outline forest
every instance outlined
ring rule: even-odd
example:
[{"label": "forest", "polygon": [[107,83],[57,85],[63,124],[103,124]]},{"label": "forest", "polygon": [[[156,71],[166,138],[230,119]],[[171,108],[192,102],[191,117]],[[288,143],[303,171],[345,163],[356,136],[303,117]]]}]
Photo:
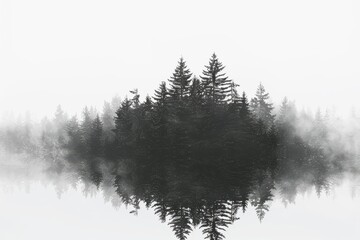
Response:
[{"label": "forest", "polygon": [[[356,176],[359,171],[359,138],[360,122],[355,116],[352,128],[346,131],[340,126],[347,125],[330,113],[318,111],[314,114],[298,110],[293,102],[285,97],[278,109],[270,100],[270,96],[261,82],[252,98],[248,97],[247,93],[239,91],[239,85],[226,75],[224,66],[214,52],[198,78],[191,72],[184,59],[180,58],[173,73],[167,81],[161,82],[156,90],[142,101],[137,89],[131,90],[129,96],[122,100],[115,98],[110,102],[105,102],[101,113],[92,107],[85,107],[80,116],[69,116],[59,105],[52,119],[45,118],[39,123],[28,122],[14,123],[0,129],[0,151],[16,156],[16,160],[41,167],[41,172],[57,186],[64,181],[66,186],[58,186],[59,194],[67,188],[81,183],[85,185],[84,195],[100,190],[107,199],[118,199],[121,203],[132,207],[134,215],[142,204],[152,209],[162,222],[167,222],[178,240],[185,240],[196,226],[202,229],[205,239],[216,240],[225,239],[225,229],[239,218],[238,212],[247,210],[250,206],[254,207],[259,220],[263,220],[277,192],[285,203],[292,203],[298,193],[314,188],[319,195],[329,190],[333,184],[346,175]],[[11,158],[1,166],[12,166]]]}]

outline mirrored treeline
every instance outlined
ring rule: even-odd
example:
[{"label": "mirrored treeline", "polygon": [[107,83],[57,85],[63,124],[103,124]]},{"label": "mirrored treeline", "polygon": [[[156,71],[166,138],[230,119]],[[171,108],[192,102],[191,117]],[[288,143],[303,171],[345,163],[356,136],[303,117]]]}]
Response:
[{"label": "mirrored treeline", "polygon": [[226,228],[238,219],[238,212],[253,206],[260,221],[263,219],[275,194],[279,193],[284,202],[293,202],[298,193],[314,187],[318,194],[329,189],[346,175],[357,176],[359,168],[359,140],[360,121],[354,116],[352,125],[346,129],[341,128],[343,123],[330,112],[323,113],[319,110],[315,115],[297,110],[294,103],[285,98],[276,114],[265,87],[260,83],[253,99],[249,99],[245,92],[239,93],[239,86],[224,73],[224,66],[214,53],[199,78],[192,74],[182,57],[167,82],[161,82],[152,97],[146,96],[142,102],[137,89],[130,91],[131,97],[121,100],[114,98],[112,102],[105,102],[101,114],[94,108],[85,107],[80,118],[76,116],[69,117],[59,106],[52,120],[44,118],[39,124],[28,121],[14,123],[2,128],[0,138],[2,151],[12,157],[2,160],[2,165],[13,171],[17,171],[19,163],[29,166],[36,165],[58,189],[59,194],[67,188],[82,182],[85,187],[84,193],[88,195],[100,188],[107,200],[115,195],[125,204],[133,207],[132,213],[136,213],[142,203],[153,210],[160,220],[169,224],[178,239],[186,239],[196,225],[201,228],[206,239],[216,240],[225,239]]}]

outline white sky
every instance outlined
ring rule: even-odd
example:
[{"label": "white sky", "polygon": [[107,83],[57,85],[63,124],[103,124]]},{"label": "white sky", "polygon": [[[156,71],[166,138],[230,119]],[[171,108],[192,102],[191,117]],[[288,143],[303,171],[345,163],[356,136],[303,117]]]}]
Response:
[{"label": "white sky", "polygon": [[275,103],[279,103],[284,96],[295,99],[299,106],[317,107],[350,106],[359,107],[360,49],[360,2],[347,0],[313,0],[291,1],[286,0],[220,1],[155,1],[65,0],[59,1],[37,0],[0,0],[0,112],[11,110],[16,113],[29,110],[40,116],[53,113],[58,104],[71,113],[79,110],[85,105],[94,105],[101,109],[104,100],[108,100],[117,93],[122,97],[136,86],[143,95],[153,92],[160,82],[167,79],[173,71],[179,58],[183,56],[194,73],[198,76],[214,51],[226,66],[228,76],[240,83],[240,90],[246,90],[251,97],[260,81],[265,85]]}]

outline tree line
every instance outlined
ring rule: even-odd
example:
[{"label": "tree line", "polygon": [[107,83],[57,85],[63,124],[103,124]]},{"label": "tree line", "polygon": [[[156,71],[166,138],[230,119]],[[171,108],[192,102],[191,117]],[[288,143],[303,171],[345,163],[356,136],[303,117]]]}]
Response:
[{"label": "tree line", "polygon": [[43,158],[47,165],[46,171],[53,176],[65,172],[75,174],[74,181],[89,183],[104,190],[113,189],[124,203],[132,205],[136,212],[141,201],[153,209],[162,222],[167,219],[177,238],[186,239],[195,225],[201,227],[206,239],[217,240],[224,239],[225,228],[236,220],[238,209],[245,211],[249,205],[254,206],[261,221],[269,208],[275,189],[279,190],[286,202],[293,202],[295,194],[305,186],[314,186],[319,194],[330,187],[329,177],[350,171],[358,171],[347,162],[355,157],[352,151],[334,147],[336,143],[329,133],[329,116],[318,113],[313,117],[303,112],[299,114],[294,104],[285,98],[277,115],[264,86],[260,83],[253,98],[249,99],[245,92],[239,93],[238,89],[239,85],[229,78],[224,71],[225,67],[214,53],[199,78],[195,76],[187,66],[184,59],[180,58],[174,71],[167,82],[161,82],[152,97],[148,96],[142,102],[137,89],[130,91],[131,96],[121,101],[115,98],[112,103],[105,102],[102,115],[92,108],[84,107],[81,119],[70,117],[58,106],[53,120],[43,120],[37,135],[32,134],[30,125],[20,126],[2,130],[1,141],[3,147],[8,151],[19,153],[25,152],[31,156]]}]

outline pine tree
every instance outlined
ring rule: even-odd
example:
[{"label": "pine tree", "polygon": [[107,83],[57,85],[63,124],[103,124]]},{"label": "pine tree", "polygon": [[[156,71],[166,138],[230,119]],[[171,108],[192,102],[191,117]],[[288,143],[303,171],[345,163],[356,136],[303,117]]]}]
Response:
[{"label": "pine tree", "polygon": [[111,107],[114,113],[118,110],[121,105],[122,101],[120,97],[120,96],[117,95],[115,96],[111,99]]},{"label": "pine tree", "polygon": [[60,145],[64,145],[65,144],[65,140],[66,124],[68,120],[68,116],[67,115],[62,109],[60,105],[58,105],[57,109],[56,109],[54,121],[55,129],[57,137],[57,139]]},{"label": "pine tree", "polygon": [[192,73],[190,71],[187,67],[185,62],[182,57],[181,57],[179,61],[178,60],[178,65],[175,69],[174,73],[172,75],[169,80],[170,84],[169,94],[174,100],[179,99],[177,100],[182,100],[190,95],[190,86]]},{"label": "pine tree", "polygon": [[289,106],[289,103],[287,97],[285,97],[282,102],[280,108],[280,110],[278,116],[278,123],[282,123],[287,122]]},{"label": "pine tree", "polygon": [[155,93],[153,99],[155,100],[155,104],[156,108],[166,108],[168,101],[168,95],[169,95],[168,91],[166,87],[166,83],[163,81],[160,85],[158,90],[155,90]]},{"label": "pine tree", "polygon": [[[190,94],[188,108],[189,106],[189,134],[193,136],[199,136],[199,131],[203,126],[202,121],[203,123],[204,113],[204,96],[203,87],[199,79],[195,76],[194,77],[190,86]],[[191,145],[194,143],[190,143]]]},{"label": "pine tree", "polygon": [[206,100],[211,103],[227,103],[229,100],[231,89],[231,80],[228,79],[222,71],[224,70],[225,66],[219,61],[217,57],[214,53],[210,59],[209,64],[205,66],[205,70],[203,70],[203,76],[201,76],[203,87],[204,85],[204,92]]},{"label": "pine tree", "polygon": [[265,126],[265,131],[267,131],[270,129],[274,122],[274,114],[273,116],[271,112],[273,109],[273,105],[270,103],[268,103],[269,97],[269,95],[270,94],[266,93],[264,86],[260,83],[257,89],[255,97],[251,100],[251,106],[250,104],[253,113],[257,120],[261,121]]},{"label": "pine tree", "polygon": [[76,116],[73,116],[69,121],[67,124],[67,129],[66,127],[68,137],[67,148],[70,149],[71,153],[76,154],[82,153],[83,151],[83,146],[82,142],[81,129]]},{"label": "pine tree", "polygon": [[160,221],[164,223],[166,221],[166,217],[167,217],[169,211],[167,206],[164,200],[165,199],[160,199],[160,200],[155,202],[152,206],[154,209],[155,214],[159,215],[159,217]]},{"label": "pine tree", "polygon": [[231,81],[230,88],[230,97],[228,106],[228,110],[230,114],[235,114],[236,114],[236,118],[238,117],[238,114],[235,113],[238,113],[239,111],[239,95],[237,89],[238,86],[240,86],[233,81]]},{"label": "pine tree", "polygon": [[264,219],[266,212],[269,211],[269,207],[268,202],[273,200],[273,196],[272,191],[274,188],[274,181],[273,179],[268,172],[258,172],[256,177],[254,186],[253,187],[253,193],[251,197],[251,203],[255,208],[258,217],[261,222]]},{"label": "pine tree", "polygon": [[56,128],[63,129],[63,128],[67,121],[67,116],[62,109],[60,105],[58,105],[56,110],[55,115],[54,121]]},{"label": "pine tree", "polygon": [[239,84],[237,84],[233,81],[231,81],[230,88],[231,89],[230,92],[230,103],[237,104],[239,101],[239,95],[237,89],[238,86],[239,88]]},{"label": "pine tree", "polygon": [[144,104],[145,116],[145,117],[147,120],[150,115],[153,108],[153,103],[150,96],[146,96]]},{"label": "pine tree", "polygon": [[168,93],[165,82],[162,82],[158,90],[155,90],[155,93],[153,99],[155,100],[154,105],[154,124],[159,126],[162,125],[166,124],[167,121],[169,108],[168,103]]},{"label": "pine tree", "polygon": [[225,237],[222,232],[226,230],[225,229],[228,225],[232,223],[232,217],[229,204],[228,204],[224,201],[219,200],[217,201],[216,201],[212,204],[208,206],[205,210],[204,216],[200,227],[201,228],[203,229],[203,234],[205,234],[205,239],[214,240],[220,240],[225,239]]},{"label": "pine tree", "polygon": [[104,138],[105,140],[110,141],[113,139],[114,135],[113,129],[115,128],[114,119],[115,113],[112,109],[110,103],[105,101],[104,103],[102,117],[101,115],[101,120],[103,124]]},{"label": "pine tree", "polygon": [[167,144],[166,139],[168,131],[169,115],[168,97],[168,93],[165,82],[162,82],[158,90],[155,90],[155,93],[153,98],[154,100],[154,104],[152,118],[152,125],[154,129],[154,136],[155,138],[153,144],[153,149],[161,149],[165,148],[164,144]]},{"label": "pine tree", "polygon": [[132,139],[132,129],[133,123],[132,102],[127,97],[121,104],[120,108],[116,111],[115,122],[115,131],[114,129],[115,135],[117,140],[120,145],[128,145],[131,143]]},{"label": "pine tree", "polygon": [[144,137],[145,138],[147,143],[150,144],[150,139],[152,136],[152,131],[153,131],[152,127],[153,103],[150,97],[151,96],[146,96],[145,101],[142,105],[142,117],[143,125],[142,129]]},{"label": "pine tree", "polygon": [[246,95],[244,91],[240,99],[240,109],[239,111],[240,119],[244,121],[248,120],[250,117],[250,110],[248,100]]},{"label": "pine tree", "polygon": [[171,206],[168,211],[168,215],[170,216],[170,220],[169,224],[173,230],[175,234],[176,237],[180,240],[186,240],[191,231],[192,231],[190,214],[190,210],[182,206]]},{"label": "pine tree", "polygon": [[200,107],[203,103],[203,87],[201,84],[200,80],[195,76],[194,77],[191,84],[189,89],[190,93],[190,102],[191,108],[196,108]]},{"label": "pine tree", "polygon": [[294,104],[288,101],[289,100],[285,97],[282,102],[278,116],[277,120],[276,121],[277,131],[279,132],[280,136],[284,143],[289,142],[291,137],[292,139],[295,135],[296,114],[296,110]]},{"label": "pine tree", "polygon": [[89,107],[85,107],[83,111],[83,119],[80,126],[81,132],[82,142],[85,148],[85,152],[88,153],[90,152],[90,137],[92,129],[92,122],[91,113],[88,108]]},{"label": "pine tree", "polygon": [[140,104],[140,94],[138,93],[138,89],[135,89],[131,91],[130,92],[133,96],[131,100],[132,108],[132,128],[134,139],[137,142],[139,142],[142,137],[144,121],[144,111],[143,106],[144,105]]},{"label": "pine tree", "polygon": [[102,152],[102,145],[103,145],[102,141],[103,129],[103,125],[100,119],[99,115],[98,114],[94,120],[93,119],[92,125],[92,129],[90,137],[90,151],[93,156],[100,156]]}]

